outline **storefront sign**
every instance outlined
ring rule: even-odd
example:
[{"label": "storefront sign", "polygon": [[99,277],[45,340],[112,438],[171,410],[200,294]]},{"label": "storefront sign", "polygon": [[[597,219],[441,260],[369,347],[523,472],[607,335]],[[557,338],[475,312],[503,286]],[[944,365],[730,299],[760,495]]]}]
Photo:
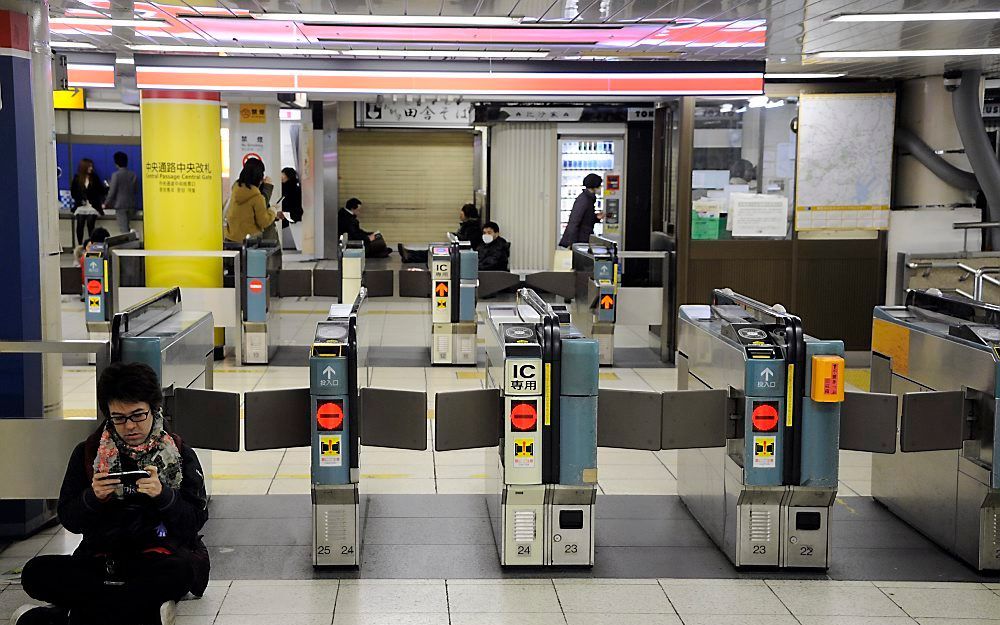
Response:
[{"label": "storefront sign", "polygon": [[584,107],[538,107],[524,106],[522,107],[501,107],[501,115],[507,122],[575,122],[580,120],[584,111]]},{"label": "storefront sign", "polygon": [[447,127],[462,128],[471,126],[472,118],[472,105],[467,103],[433,101],[419,103],[395,103],[357,102],[355,127],[412,127],[435,128]]}]

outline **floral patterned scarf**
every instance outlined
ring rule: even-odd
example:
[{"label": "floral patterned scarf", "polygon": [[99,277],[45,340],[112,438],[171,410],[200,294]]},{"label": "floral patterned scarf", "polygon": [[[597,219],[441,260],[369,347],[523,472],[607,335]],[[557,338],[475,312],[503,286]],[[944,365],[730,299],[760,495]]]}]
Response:
[{"label": "floral patterned scarf", "polygon": [[149,435],[144,442],[136,446],[129,446],[118,435],[113,424],[108,420],[98,446],[97,454],[94,461],[94,472],[110,473],[123,471],[120,456],[122,452],[136,462],[138,467],[156,466],[161,483],[178,489],[182,481],[182,465],[180,452],[172,436],[164,430],[162,413],[154,414],[154,422]]}]

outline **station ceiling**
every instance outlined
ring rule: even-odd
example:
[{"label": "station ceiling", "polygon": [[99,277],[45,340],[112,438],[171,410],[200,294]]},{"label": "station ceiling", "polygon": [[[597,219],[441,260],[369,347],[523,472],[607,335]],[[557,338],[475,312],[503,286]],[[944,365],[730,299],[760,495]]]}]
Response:
[{"label": "station ceiling", "polygon": [[[1000,0],[294,0],[175,0],[160,2],[133,2],[129,0],[50,0],[52,42],[72,52],[104,52],[127,58],[133,55],[161,55],[163,63],[176,56],[189,63],[192,56],[360,59],[368,61],[611,61],[619,64],[607,71],[625,70],[634,61],[765,61],[768,75],[815,74],[897,78],[939,74],[947,68],[976,67],[991,75],[1000,74]],[[944,20],[941,12],[960,13]]]}]

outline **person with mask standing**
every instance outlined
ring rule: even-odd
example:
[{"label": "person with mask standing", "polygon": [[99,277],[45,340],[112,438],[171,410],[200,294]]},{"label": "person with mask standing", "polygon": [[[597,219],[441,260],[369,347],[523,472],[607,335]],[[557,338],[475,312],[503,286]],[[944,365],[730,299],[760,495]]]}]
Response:
[{"label": "person with mask standing", "polygon": [[107,194],[107,188],[94,172],[94,162],[88,158],[82,158],[79,164],[78,171],[71,183],[71,193],[74,203],[73,213],[75,217],[75,230],[76,238],[74,243],[82,245],[84,240],[83,232],[86,226],[88,239],[92,237],[98,215],[104,215],[103,205]]},{"label": "person with mask standing", "polygon": [[603,181],[599,175],[592,173],[586,176],[583,181],[583,190],[575,201],[565,230],[559,242],[560,247],[570,248],[574,243],[587,243],[594,230],[594,225],[603,219],[603,212],[595,212],[597,196]]}]

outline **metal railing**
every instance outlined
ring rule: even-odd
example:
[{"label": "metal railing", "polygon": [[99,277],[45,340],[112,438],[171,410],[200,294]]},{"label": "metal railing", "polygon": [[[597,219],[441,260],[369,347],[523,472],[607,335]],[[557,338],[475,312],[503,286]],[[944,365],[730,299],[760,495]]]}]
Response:
[{"label": "metal railing", "polygon": [[[242,362],[243,325],[242,320],[242,287],[240,259],[241,251],[232,250],[206,251],[184,250],[147,250],[118,249],[112,250],[111,257],[112,268],[110,289],[115,307],[111,314],[119,313],[122,308],[121,291],[138,290],[142,300],[160,290],[155,287],[121,287],[119,283],[119,273],[121,258],[204,258],[233,259],[234,287],[181,287],[185,307],[190,310],[201,310],[212,313],[217,326],[233,328],[235,333],[234,342],[237,362]],[[231,310],[225,300],[230,297],[233,306]],[[233,291],[232,296],[227,295],[225,291]]]}]

